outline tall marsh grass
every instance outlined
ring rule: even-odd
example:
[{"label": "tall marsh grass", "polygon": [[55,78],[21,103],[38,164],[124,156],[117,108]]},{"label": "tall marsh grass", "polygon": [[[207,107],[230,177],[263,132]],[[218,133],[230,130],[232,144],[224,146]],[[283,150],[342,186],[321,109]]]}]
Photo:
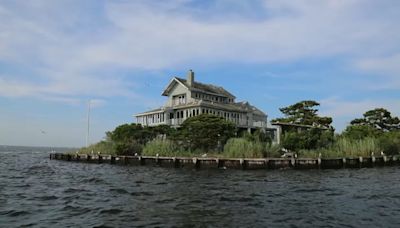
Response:
[{"label": "tall marsh grass", "polygon": [[230,138],[224,147],[224,150],[222,156],[232,158],[252,158],[275,157],[279,157],[279,146],[272,146],[269,144],[257,141],[251,141],[244,138]]},{"label": "tall marsh grass", "polygon": [[183,150],[174,143],[173,141],[169,140],[158,139],[154,139],[154,140],[148,142],[144,147],[142,153],[142,155],[149,156],[155,156],[158,154],[159,156],[174,157],[180,156],[184,157],[189,156],[193,156],[193,153],[188,152]]},{"label": "tall marsh grass", "polygon": [[[106,141],[102,141],[95,144],[89,145],[91,146],[81,148],[77,151],[79,155],[80,154],[95,154],[112,155],[116,155],[116,151],[113,142]],[[72,151],[69,153],[76,153],[76,151]]]},{"label": "tall marsh grass", "polygon": [[[279,157],[279,146],[271,146],[270,144],[254,141],[250,141],[243,138],[231,138],[225,145],[222,154],[215,151],[207,153],[207,157],[232,158],[262,158],[267,156],[270,157]],[[185,150],[178,146],[174,141],[168,140],[155,139],[149,142],[144,146],[143,150],[142,155],[149,156],[155,156],[158,154],[159,156],[178,157],[195,157],[205,155],[204,151],[189,151]]]},{"label": "tall marsh grass", "polygon": [[323,148],[314,150],[303,150],[299,151],[299,156],[304,157],[308,157],[313,158],[318,157],[320,153],[322,158],[330,158],[353,157],[369,157],[373,153],[376,155],[378,155],[382,149],[379,144],[378,139],[374,138],[367,138],[359,140],[353,140],[346,138],[340,138],[332,144],[334,145],[327,148]]}]

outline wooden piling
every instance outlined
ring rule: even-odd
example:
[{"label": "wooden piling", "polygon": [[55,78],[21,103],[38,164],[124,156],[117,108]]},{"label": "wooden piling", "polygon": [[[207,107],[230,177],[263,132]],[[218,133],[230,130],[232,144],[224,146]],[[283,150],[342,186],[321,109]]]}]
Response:
[{"label": "wooden piling", "polygon": [[196,169],[200,167],[200,164],[197,157],[195,157],[191,160],[193,161],[194,168],[196,168]]}]

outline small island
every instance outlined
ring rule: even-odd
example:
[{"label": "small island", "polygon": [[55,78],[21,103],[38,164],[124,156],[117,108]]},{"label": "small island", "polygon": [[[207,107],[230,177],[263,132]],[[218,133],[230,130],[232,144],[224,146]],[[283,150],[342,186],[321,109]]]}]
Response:
[{"label": "small island", "polygon": [[365,112],[362,118],[354,119],[341,134],[336,134],[332,125],[332,118],[318,115],[318,102],[311,100],[305,100],[280,109],[284,117],[274,119],[269,122],[265,113],[246,102],[235,102],[236,97],[222,87],[196,82],[194,78],[194,72],[190,70],[186,79],[174,77],[163,92],[168,98],[166,105],[158,109],[136,115],[136,123],[120,125],[112,131],[106,133],[106,140],[64,155],[51,155],[51,158],[67,160],[86,160],[100,162],[107,159],[111,162],[122,161],[129,164],[129,159],[145,164],[145,159],[150,160],[159,165],[164,160],[176,167],[180,161],[187,161],[182,163],[192,163],[197,167],[201,161],[214,163],[210,166],[225,167],[231,161],[240,167],[265,167],[352,167],[359,167],[397,163],[400,150],[400,120],[384,108],[378,108]]}]

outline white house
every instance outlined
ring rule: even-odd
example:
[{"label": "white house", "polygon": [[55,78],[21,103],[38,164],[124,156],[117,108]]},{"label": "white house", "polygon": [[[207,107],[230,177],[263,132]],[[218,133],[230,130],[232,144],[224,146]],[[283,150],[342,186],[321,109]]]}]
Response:
[{"label": "white house", "polygon": [[195,80],[194,72],[190,70],[187,75],[187,79],[183,79],[178,77],[174,77],[163,92],[162,95],[168,97],[166,104],[160,108],[135,115],[137,123],[147,126],[154,126],[163,124],[178,127],[188,118],[205,113],[220,116],[236,124],[237,128],[243,128],[249,130],[257,128],[267,128],[267,115],[260,110],[246,102],[235,102],[236,97],[222,87],[213,85],[200,83]]}]

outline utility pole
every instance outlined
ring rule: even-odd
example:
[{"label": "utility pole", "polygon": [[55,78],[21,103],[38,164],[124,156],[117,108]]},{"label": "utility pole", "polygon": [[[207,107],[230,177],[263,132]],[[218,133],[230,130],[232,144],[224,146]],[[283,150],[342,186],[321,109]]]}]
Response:
[{"label": "utility pole", "polygon": [[89,145],[89,141],[90,125],[90,118],[91,104],[91,100],[89,100],[88,103],[87,118],[87,127],[86,142],[86,147],[90,146]]}]

